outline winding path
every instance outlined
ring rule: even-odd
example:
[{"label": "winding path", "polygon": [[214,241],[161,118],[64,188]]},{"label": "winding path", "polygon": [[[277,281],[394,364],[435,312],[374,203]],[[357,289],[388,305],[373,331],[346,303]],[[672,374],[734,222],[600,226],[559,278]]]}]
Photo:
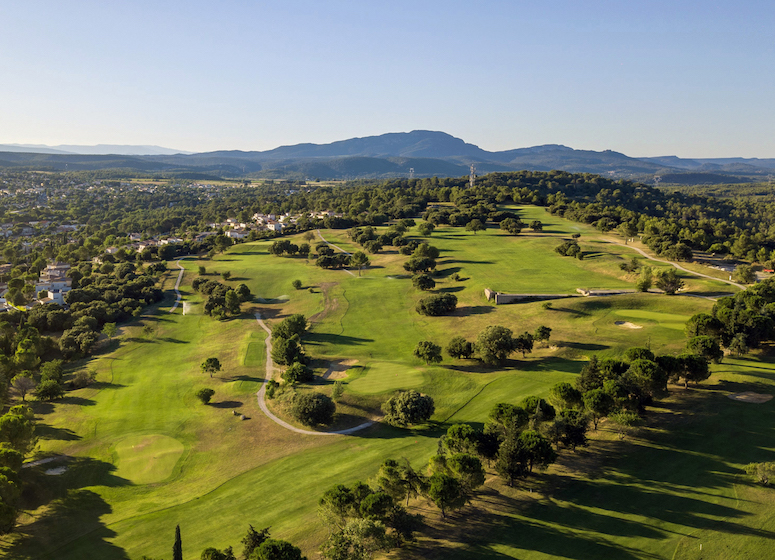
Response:
[{"label": "winding path", "polygon": [[734,282],[730,280],[726,280],[687,269],[677,264],[677,263],[657,258],[648,254],[640,248],[623,244],[612,240],[614,244],[634,250],[641,254],[643,256],[650,260],[667,264],[672,266],[689,274],[728,284],[736,287],[742,290],[746,290],[746,286]]},{"label": "winding path", "polygon": [[[352,255],[352,253],[346,251],[340,247],[329,242],[322,236],[320,229],[317,229],[316,232],[322,241],[332,247],[347,255]],[[341,269],[353,276],[357,276],[349,270],[345,268]]]},{"label": "winding path", "polygon": [[272,347],[271,340],[271,331],[264,322],[261,317],[260,313],[255,313],[256,319],[260,327],[265,330],[268,336],[265,341],[266,349],[266,371],[264,379],[260,389],[257,394],[258,405],[267,417],[277,424],[287,429],[300,434],[321,436],[340,435],[345,435],[350,434],[368,427],[374,424],[374,421],[368,421],[354,427],[343,430],[330,432],[322,432],[300,429],[288,423],[277,417],[269,411],[265,401],[265,396],[267,384],[273,377],[274,365],[271,356]]},{"label": "winding path", "polygon": [[185,270],[181,264],[181,260],[195,256],[196,255],[189,255],[179,258],[176,263],[180,270],[178,277],[174,286],[174,290],[176,294],[176,300],[173,305],[169,312],[170,313],[174,312],[180,303],[182,299],[179,289]]}]

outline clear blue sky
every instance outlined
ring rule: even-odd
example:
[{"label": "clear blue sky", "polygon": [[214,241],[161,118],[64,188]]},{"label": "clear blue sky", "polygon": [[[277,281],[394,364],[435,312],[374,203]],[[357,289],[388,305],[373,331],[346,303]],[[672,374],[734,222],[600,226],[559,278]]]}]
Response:
[{"label": "clear blue sky", "polygon": [[492,151],[556,142],[580,149],[613,149],[633,156],[676,155],[687,157],[775,157],[775,2],[742,0],[600,1],[400,1],[137,1],[24,1],[2,3],[0,16],[0,143],[83,144],[154,144],[191,151],[223,149],[261,150],[301,142],[323,143],[353,137],[419,129],[442,130]]}]

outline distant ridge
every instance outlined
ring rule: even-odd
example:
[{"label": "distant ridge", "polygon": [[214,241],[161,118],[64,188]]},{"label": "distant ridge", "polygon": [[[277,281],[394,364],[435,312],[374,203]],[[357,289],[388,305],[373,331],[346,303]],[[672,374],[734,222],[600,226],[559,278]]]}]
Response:
[{"label": "distant ridge", "polygon": [[775,159],[739,158],[686,159],[672,156],[636,158],[611,150],[598,151],[574,149],[563,145],[553,144],[491,152],[441,131],[415,130],[348,139],[325,144],[305,143],[279,147],[265,151],[226,150],[201,153],[185,153],[156,146],[99,145],[95,146],[62,145],[58,146],[0,145],[0,166],[22,169],[59,170],[98,170],[115,169],[168,175],[189,176],[193,174],[223,177],[246,177],[303,180],[312,179],[376,179],[396,177],[459,176],[467,174],[470,164],[474,164],[479,174],[524,170],[584,172],[619,178],[652,181],[655,176],[677,177],[676,182],[718,182],[719,177],[734,182],[761,180],[775,170]]},{"label": "distant ridge", "polygon": [[87,145],[64,145],[52,146],[32,144],[0,144],[0,151],[34,153],[67,154],[92,155],[161,155],[190,154],[191,152],[150,145],[115,145],[109,144]]}]

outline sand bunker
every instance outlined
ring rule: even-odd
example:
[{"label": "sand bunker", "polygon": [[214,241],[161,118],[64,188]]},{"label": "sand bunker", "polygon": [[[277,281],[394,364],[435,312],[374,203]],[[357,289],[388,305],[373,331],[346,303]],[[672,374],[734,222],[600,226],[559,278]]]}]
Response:
[{"label": "sand bunker", "polygon": [[45,471],[44,470],[44,474],[49,475],[61,475],[67,471],[67,467],[65,466],[59,466],[61,467],[57,467],[49,469]]},{"label": "sand bunker", "polygon": [[616,320],[615,325],[631,329],[642,329],[643,327],[639,325],[632,323],[628,321],[617,321]]},{"label": "sand bunker", "polygon": [[752,392],[743,392],[739,393],[727,395],[730,399],[738,401],[747,403],[760,404],[764,403],[772,399],[773,395],[768,394],[764,394]]},{"label": "sand bunker", "polygon": [[331,363],[328,369],[323,375],[323,379],[337,380],[347,377],[347,370],[352,366],[356,364],[358,360],[350,359],[337,362],[331,362]]}]

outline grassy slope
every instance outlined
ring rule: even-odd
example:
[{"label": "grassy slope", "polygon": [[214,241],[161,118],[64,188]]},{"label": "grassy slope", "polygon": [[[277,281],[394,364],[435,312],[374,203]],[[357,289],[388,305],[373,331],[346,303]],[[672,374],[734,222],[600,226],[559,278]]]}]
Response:
[{"label": "grassy slope", "polygon": [[[197,295],[188,293],[189,315],[167,314],[164,309],[149,320],[158,326],[151,341],[125,341],[118,350],[90,362],[100,371],[100,388],[78,391],[46,417],[41,449],[75,455],[69,471],[55,480],[32,469],[46,491],[38,498],[40,519],[22,532],[22,538],[5,550],[14,556],[34,558],[79,558],[92,555],[110,558],[168,555],[175,524],[183,526],[186,558],[196,558],[204,546],[236,544],[248,523],[273,526],[273,534],[292,539],[311,551],[323,536],[313,505],[322,489],[334,483],[372,478],[382,458],[406,456],[419,465],[433,452],[438,431],[405,432],[379,426],[354,437],[295,436],[269,422],[256,408],[254,394],[264,365],[263,334],[250,314],[222,324],[198,314]],[[442,249],[440,289],[455,291],[461,307],[452,317],[423,318],[411,309],[420,295],[407,279],[396,279],[405,257],[390,252],[372,257],[373,266],[358,279],[342,271],[323,271],[302,260],[267,256],[268,242],[245,244],[205,264],[212,271],[232,271],[233,284],[244,282],[267,303],[255,304],[272,323],[291,313],[318,314],[306,346],[315,357],[357,360],[352,392],[375,393],[410,384],[435,396],[438,420],[482,422],[494,402],[516,401],[529,394],[543,394],[557,381],[571,380],[581,366],[576,360],[592,352],[617,354],[630,345],[650,343],[656,351],[678,350],[684,340],[660,314],[690,315],[710,307],[709,301],[644,294],[616,298],[562,300],[549,312],[534,304],[493,307],[481,295],[485,286],[505,291],[572,292],[578,287],[624,287],[630,285],[617,264],[631,257],[626,248],[612,247],[581,262],[554,254],[557,233],[582,232],[582,248],[596,247],[589,228],[554,218],[535,208],[525,208],[525,219],[541,218],[547,224],[544,234],[512,237],[491,230],[474,236],[446,227],[435,233],[430,241]],[[473,338],[486,324],[503,324],[519,332],[544,324],[553,327],[552,349],[539,349],[528,360],[513,360],[501,371],[480,371],[462,362],[428,368],[410,356],[416,341],[427,338],[443,345],[456,333]],[[116,474],[116,444],[128,437],[157,435],[177,439],[185,448],[169,479],[154,484],[136,485]],[[211,381],[198,371],[199,362],[216,354],[226,366],[219,379]],[[212,386],[217,392],[212,407],[199,406],[192,395],[200,386]],[[634,332],[614,325],[621,312],[641,312],[641,318],[627,318],[645,328]],[[493,540],[505,555],[515,553],[514,542],[494,528]],[[341,232],[331,231],[324,236],[345,249],[352,248]],[[295,277],[315,290],[294,291],[289,284]],[[460,284],[444,279],[453,271],[468,279]],[[241,423],[230,412],[235,408],[253,418]],[[702,281],[696,289],[720,290],[718,284]],[[572,506],[559,508],[572,528]],[[542,535],[553,542],[554,532],[535,536],[538,551]],[[183,261],[190,272],[201,263]],[[167,472],[162,460],[157,471]],[[127,337],[139,336],[130,328]],[[194,278],[188,273],[184,287]]]}]

